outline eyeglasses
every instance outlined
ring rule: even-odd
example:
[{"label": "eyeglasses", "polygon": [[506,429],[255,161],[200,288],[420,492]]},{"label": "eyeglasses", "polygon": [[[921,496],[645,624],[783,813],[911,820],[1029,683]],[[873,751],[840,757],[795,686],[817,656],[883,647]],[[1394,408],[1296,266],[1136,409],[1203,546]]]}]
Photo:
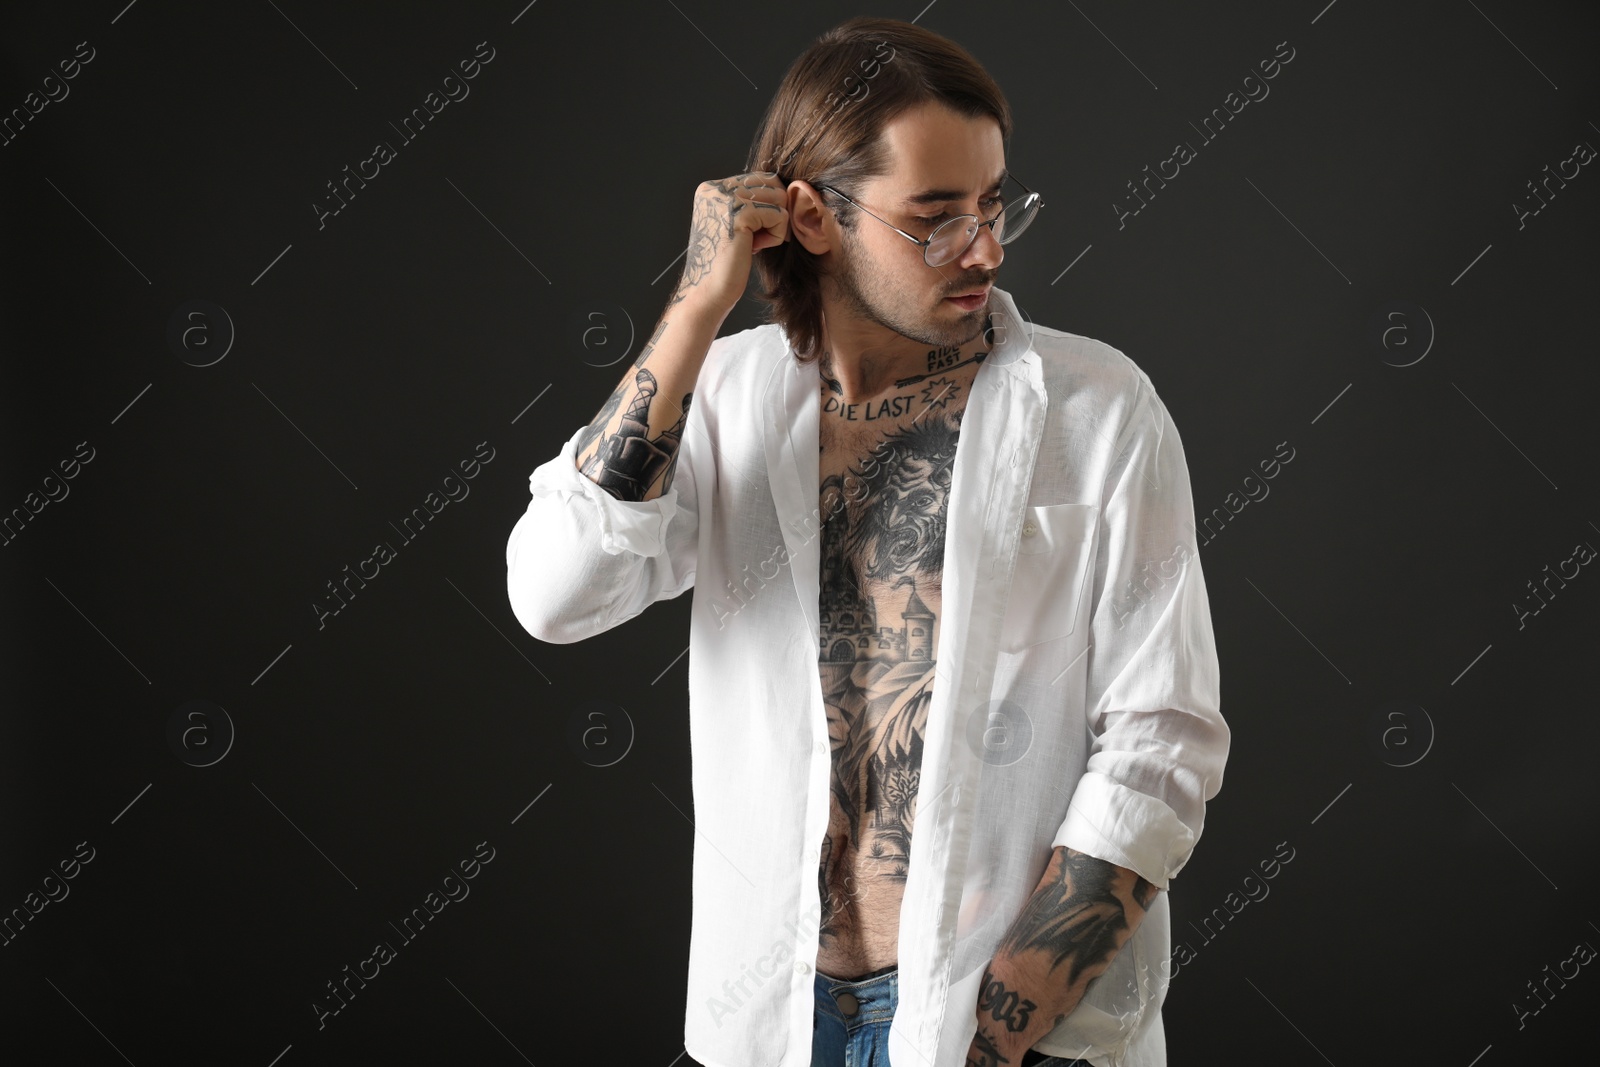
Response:
[{"label": "eyeglasses", "polygon": [[922,240],[877,216],[831,185],[820,185],[816,187],[834,193],[886,225],[922,248],[925,261],[930,267],[941,267],[962,256],[972,244],[980,227],[989,226],[997,242],[1003,245],[1015,240],[1029,225],[1043,204],[1040,194],[1029,189],[1013,176],[1007,177],[1023,188],[1026,195],[1017,204],[1003,204],[999,212],[988,220],[981,220],[974,214],[959,215],[939,225],[926,240]]}]

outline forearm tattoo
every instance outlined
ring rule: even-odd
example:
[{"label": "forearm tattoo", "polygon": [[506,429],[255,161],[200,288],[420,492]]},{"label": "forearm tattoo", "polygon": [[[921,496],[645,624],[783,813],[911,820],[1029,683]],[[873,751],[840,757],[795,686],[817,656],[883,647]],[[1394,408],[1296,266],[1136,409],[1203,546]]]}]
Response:
[{"label": "forearm tattoo", "polygon": [[635,373],[633,393],[616,432],[603,435],[597,427],[606,425],[622,401],[623,389],[616,390],[582,442],[583,450],[599,435],[598,447],[580,466],[581,472],[619,500],[643,501],[649,488],[659,479],[664,479],[661,492],[665,493],[670,487],[693,393],[683,395],[680,415],[676,422],[653,439],[647,438],[651,407],[657,392],[657,381],[649,370],[639,367]]},{"label": "forearm tattoo", "polygon": [[[978,1026],[969,1050],[968,1067],[990,1067],[1012,1061],[1001,1052],[1002,1034],[1018,1034],[1033,1024],[1033,1012],[1039,1007],[1035,1002],[1010,989],[986,967],[980,986],[978,1000]],[[1059,1022],[1065,1016],[1058,1016],[1052,1025]]]},{"label": "forearm tattoo", "polygon": [[[577,441],[578,469],[619,500],[642,501],[659,480],[661,495],[669,491],[693,393],[685,393],[677,405],[677,420],[655,438],[649,437],[651,411],[658,412],[659,381],[644,365],[668,327],[668,313],[712,273],[719,249],[736,234],[735,222],[741,211],[752,209],[777,210],[777,205],[739,197],[738,190],[761,187],[762,182],[747,182],[748,174],[702,184],[697,192],[689,242],[679,280],[654,333],[633,364],[634,378],[620,385]],[[605,433],[620,408],[623,413],[615,431]]]},{"label": "forearm tattoo", "polygon": [[[1109,862],[1066,848],[1056,869],[1056,878],[1035,892],[1009,930],[998,952],[1012,955],[1031,949],[1046,952],[1051,958],[1051,970],[1068,961],[1068,982],[1073,985],[1085,970],[1109,964],[1129,929],[1123,898],[1114,890],[1119,869]],[[1159,890],[1143,878],[1137,877],[1131,895],[1142,910],[1147,910]]]},{"label": "forearm tattoo", "polygon": [[1008,1064],[1012,1062],[1009,1058],[1002,1054],[996,1042],[996,1036],[986,1025],[980,1025],[975,1033],[966,1062],[966,1067],[997,1067],[1002,1064]]},{"label": "forearm tattoo", "polygon": [[990,1018],[1004,1025],[1007,1032],[1016,1033],[1026,1029],[1030,1022],[1032,1012],[1038,1007],[1035,1002],[1011,990],[986,967],[980,988],[978,1002],[979,1012],[988,1012]]}]

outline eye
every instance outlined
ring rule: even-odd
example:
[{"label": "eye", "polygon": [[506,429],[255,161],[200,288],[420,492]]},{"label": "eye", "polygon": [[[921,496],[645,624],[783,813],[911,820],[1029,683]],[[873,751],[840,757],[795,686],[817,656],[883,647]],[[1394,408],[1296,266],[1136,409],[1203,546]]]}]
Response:
[{"label": "eye", "polygon": [[[1005,203],[1005,196],[988,197],[979,207],[984,217],[992,217]],[[946,221],[953,216],[948,212],[944,212],[936,216],[931,217],[919,216],[913,216],[917,221],[930,226]]]}]

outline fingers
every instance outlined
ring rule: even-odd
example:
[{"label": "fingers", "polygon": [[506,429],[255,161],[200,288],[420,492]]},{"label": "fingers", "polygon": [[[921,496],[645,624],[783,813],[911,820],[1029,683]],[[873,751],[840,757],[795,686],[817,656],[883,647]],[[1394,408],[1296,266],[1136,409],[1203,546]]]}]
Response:
[{"label": "fingers", "polygon": [[788,239],[788,216],[785,186],[774,172],[749,172],[738,177],[734,194],[745,210],[737,210],[734,221],[736,226],[753,232],[752,249],[758,250],[782,243]]}]

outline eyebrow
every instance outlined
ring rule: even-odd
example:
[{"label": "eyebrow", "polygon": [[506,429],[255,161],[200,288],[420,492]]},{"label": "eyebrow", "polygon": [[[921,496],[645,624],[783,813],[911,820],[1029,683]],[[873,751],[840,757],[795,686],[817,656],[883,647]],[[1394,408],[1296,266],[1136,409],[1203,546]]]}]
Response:
[{"label": "eyebrow", "polygon": [[[928,205],[962,199],[967,195],[966,190],[954,189],[931,189],[903,198],[902,204],[907,206]],[[1009,175],[1009,171],[1003,169],[998,177],[985,191],[994,192],[1002,186]]]}]

